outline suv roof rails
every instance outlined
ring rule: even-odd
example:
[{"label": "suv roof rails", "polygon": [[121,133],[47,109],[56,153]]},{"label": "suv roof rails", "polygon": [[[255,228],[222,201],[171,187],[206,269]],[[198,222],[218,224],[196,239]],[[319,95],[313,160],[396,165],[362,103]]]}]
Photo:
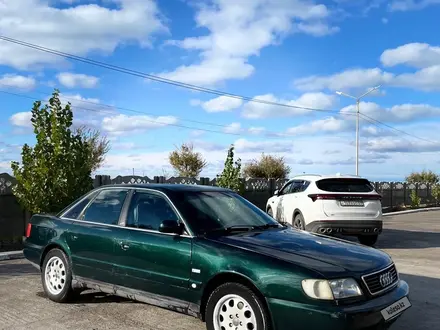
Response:
[{"label": "suv roof rails", "polygon": [[292,178],[306,176],[315,176],[320,177],[323,175],[317,174],[311,174],[303,173],[305,174],[301,174],[293,176]]}]

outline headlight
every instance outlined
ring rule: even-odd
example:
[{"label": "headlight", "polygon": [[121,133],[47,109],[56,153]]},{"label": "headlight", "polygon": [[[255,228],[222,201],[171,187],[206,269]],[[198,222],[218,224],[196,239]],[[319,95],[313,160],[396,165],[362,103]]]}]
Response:
[{"label": "headlight", "polygon": [[348,298],[352,297],[361,296],[362,292],[360,288],[355,280],[350,278],[345,279],[329,280],[325,280],[307,279],[302,281],[302,287],[305,293],[310,297],[316,299],[327,300],[331,300]]}]

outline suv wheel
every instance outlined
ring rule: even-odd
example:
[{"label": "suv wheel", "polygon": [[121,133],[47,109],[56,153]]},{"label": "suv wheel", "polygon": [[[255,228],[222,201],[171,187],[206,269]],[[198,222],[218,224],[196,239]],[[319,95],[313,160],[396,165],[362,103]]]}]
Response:
[{"label": "suv wheel", "polygon": [[304,230],[305,230],[305,225],[303,217],[301,214],[297,214],[294,219],[293,223],[293,227],[297,229]]},{"label": "suv wheel", "polygon": [[56,302],[67,302],[73,295],[73,291],[71,286],[72,280],[72,273],[69,261],[67,257],[63,251],[59,249],[54,249],[49,251],[46,255],[43,263],[41,277],[44,290],[49,299]]},{"label": "suv wheel", "polygon": [[265,330],[269,329],[268,318],[267,314],[260,299],[250,289],[243,285],[236,283],[226,283],[214,290],[208,300],[206,310],[206,324],[208,330],[219,330],[228,329],[245,330],[252,329]]},{"label": "suv wheel", "polygon": [[364,236],[359,236],[358,238],[360,243],[368,246],[372,246],[376,243],[378,239],[378,235],[366,235]]}]

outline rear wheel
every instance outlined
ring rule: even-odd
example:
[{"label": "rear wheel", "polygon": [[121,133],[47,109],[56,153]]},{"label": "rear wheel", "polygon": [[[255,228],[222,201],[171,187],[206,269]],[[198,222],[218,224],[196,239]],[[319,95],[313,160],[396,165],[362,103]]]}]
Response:
[{"label": "rear wheel", "polygon": [[305,230],[305,225],[303,217],[301,214],[297,214],[294,218],[293,225],[294,228],[302,230]]},{"label": "rear wheel", "polygon": [[223,330],[227,329],[244,330],[269,330],[268,317],[262,303],[252,290],[243,285],[236,283],[227,283],[220,286],[213,292],[208,300],[206,310],[206,324],[208,330]]},{"label": "rear wheel", "polygon": [[69,259],[63,251],[59,249],[54,249],[49,251],[46,255],[43,263],[41,276],[42,278],[43,289],[50,300],[57,302],[67,302],[73,295],[73,291],[71,286],[72,282],[72,273]]},{"label": "rear wheel", "polygon": [[371,246],[372,246],[376,243],[378,239],[378,235],[367,235],[363,236],[359,236],[358,238],[360,243],[364,245]]}]

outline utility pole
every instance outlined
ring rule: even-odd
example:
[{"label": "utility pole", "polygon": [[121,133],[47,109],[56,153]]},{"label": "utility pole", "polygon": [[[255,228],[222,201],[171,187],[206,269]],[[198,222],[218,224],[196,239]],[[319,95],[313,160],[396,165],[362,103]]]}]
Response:
[{"label": "utility pole", "polygon": [[378,85],[365,93],[358,97],[353,96],[336,90],[336,94],[343,96],[345,96],[356,100],[356,175],[359,175],[359,134],[360,136],[359,127],[360,103],[360,100],[372,92],[380,88],[381,85]]}]

